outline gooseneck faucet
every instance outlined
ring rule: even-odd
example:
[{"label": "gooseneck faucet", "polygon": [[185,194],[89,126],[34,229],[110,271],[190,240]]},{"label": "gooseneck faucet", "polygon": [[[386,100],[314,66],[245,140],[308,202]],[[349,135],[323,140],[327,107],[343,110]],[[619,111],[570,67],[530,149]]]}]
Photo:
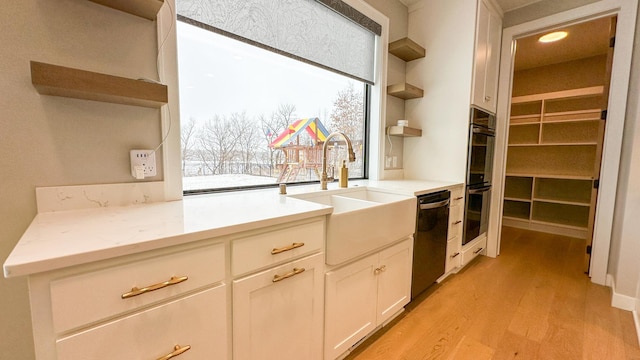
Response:
[{"label": "gooseneck faucet", "polygon": [[327,149],[329,141],[332,138],[339,135],[343,137],[346,143],[348,148],[348,152],[349,162],[354,162],[356,158],[353,149],[351,141],[344,132],[334,132],[328,135],[323,145],[322,162],[321,188],[321,190],[327,190],[327,184],[329,180],[327,173],[327,162],[326,158],[327,154]]}]

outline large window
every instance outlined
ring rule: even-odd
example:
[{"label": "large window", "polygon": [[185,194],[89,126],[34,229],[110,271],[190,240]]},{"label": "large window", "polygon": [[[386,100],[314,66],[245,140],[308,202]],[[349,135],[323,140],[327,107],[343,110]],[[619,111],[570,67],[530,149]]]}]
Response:
[{"label": "large window", "polygon": [[[183,186],[185,192],[246,188],[281,183],[318,182],[321,170],[322,147],[328,134],[335,131],[344,131],[351,140],[356,154],[356,162],[348,163],[350,178],[363,178],[366,174],[367,84],[363,81],[270,51],[179,20],[177,26]],[[327,142],[329,176],[347,159],[345,142],[339,136]]]}]

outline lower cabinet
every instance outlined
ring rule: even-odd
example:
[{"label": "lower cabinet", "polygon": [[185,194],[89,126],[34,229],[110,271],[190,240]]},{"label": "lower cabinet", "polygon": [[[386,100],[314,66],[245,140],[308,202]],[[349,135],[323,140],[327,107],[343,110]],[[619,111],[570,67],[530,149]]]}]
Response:
[{"label": "lower cabinet", "polygon": [[102,359],[169,359],[171,355],[180,355],[181,359],[227,359],[226,314],[226,285],[221,285],[163,305],[146,310],[58,340],[56,344],[58,359],[73,360]]},{"label": "lower cabinet", "polygon": [[233,360],[246,360],[275,359],[279,360],[322,359],[322,337],[324,300],[323,296],[324,286],[324,255],[319,253],[233,281]]},{"label": "lower cabinet", "polygon": [[476,257],[481,254],[485,254],[486,250],[487,236],[482,236],[467,244],[462,248],[462,266],[466,265],[472,260]]},{"label": "lower cabinet", "polygon": [[324,358],[332,360],[338,357],[402,309],[410,300],[413,238],[408,239],[374,254],[334,270],[327,272],[326,277],[325,337]]}]

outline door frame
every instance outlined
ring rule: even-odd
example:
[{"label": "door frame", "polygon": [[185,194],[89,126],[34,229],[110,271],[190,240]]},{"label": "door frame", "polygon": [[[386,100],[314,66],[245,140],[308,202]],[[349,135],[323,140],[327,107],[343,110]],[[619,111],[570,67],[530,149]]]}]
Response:
[{"label": "door frame", "polygon": [[615,53],[614,53],[609,101],[601,166],[600,187],[598,192],[590,270],[589,274],[592,282],[602,285],[606,284],[619,168],[628,89],[629,85],[637,6],[638,0],[602,0],[591,4],[503,29],[498,94],[496,141],[493,180],[494,191],[492,195],[490,221],[488,233],[487,255],[494,257],[499,255],[502,218],[508,132],[508,123],[512,90],[513,68],[515,53],[515,40],[527,36],[555,28],[588,21],[601,17],[618,16]]}]

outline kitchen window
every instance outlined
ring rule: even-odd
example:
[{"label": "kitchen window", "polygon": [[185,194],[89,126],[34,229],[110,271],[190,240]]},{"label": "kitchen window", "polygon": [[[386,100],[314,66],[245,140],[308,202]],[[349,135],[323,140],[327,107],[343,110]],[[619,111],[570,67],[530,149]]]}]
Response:
[{"label": "kitchen window", "polygon": [[[184,194],[201,192],[272,186],[279,183],[318,182],[321,169],[322,146],[327,135],[334,131],[343,131],[352,139],[357,162],[349,163],[349,178],[367,178],[367,150],[370,88],[373,83],[375,37],[360,25],[354,23],[316,1],[300,0],[294,17],[284,9],[279,10],[288,14],[281,24],[293,21],[298,25],[305,21],[304,16],[331,16],[340,18],[327,20],[332,31],[353,31],[365,36],[350,48],[356,53],[341,60],[340,48],[327,59],[314,58],[315,54],[332,50],[336,40],[326,44],[318,44],[318,50],[298,49],[299,45],[309,46],[309,40],[296,38],[301,34],[294,32],[285,36],[287,44],[280,46],[281,40],[252,38],[274,30],[286,31],[290,26],[263,28],[254,35],[248,24],[229,26],[226,22],[230,16],[249,15],[252,27],[261,27],[255,11],[267,6],[273,11],[273,3],[257,0],[248,2],[185,0],[177,0],[177,42],[181,129],[181,167]],[[336,174],[346,155],[346,144],[339,138],[333,138],[328,145],[329,176],[334,168]],[[214,6],[216,14],[202,15],[205,6]],[[308,18],[308,25],[317,25],[315,18]],[[273,14],[263,15],[271,21],[277,15]],[[318,35],[304,33],[313,39]]]}]

